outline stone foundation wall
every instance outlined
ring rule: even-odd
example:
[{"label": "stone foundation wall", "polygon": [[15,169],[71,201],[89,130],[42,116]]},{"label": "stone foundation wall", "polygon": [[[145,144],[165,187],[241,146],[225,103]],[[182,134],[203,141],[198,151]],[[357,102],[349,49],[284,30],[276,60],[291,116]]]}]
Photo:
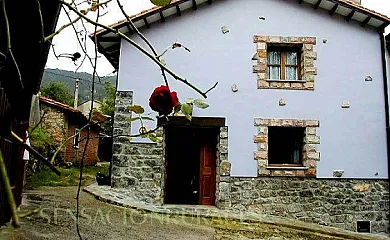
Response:
[{"label": "stone foundation wall", "polygon": [[121,143],[121,149],[117,149],[116,153],[113,157],[112,176],[112,187],[117,188],[124,188],[132,191],[132,196],[141,201],[150,203],[161,204],[162,202],[163,186],[162,188],[164,168],[163,148],[161,143]]},{"label": "stone foundation wall", "polygon": [[[111,173],[111,186],[115,188],[124,188],[132,191],[132,196],[140,201],[145,202],[158,204],[162,204],[163,185],[164,181],[163,177],[164,169],[164,164],[163,143],[131,143],[128,137],[119,137],[114,139],[113,144],[113,153]],[[121,91],[116,94],[114,121],[114,135],[123,134],[129,134],[131,125],[129,119],[131,116],[130,108],[133,96],[132,92]],[[158,130],[156,135],[162,136],[162,130]]]},{"label": "stone foundation wall", "polygon": [[219,203],[220,208],[251,211],[295,219],[306,222],[311,222],[323,225],[336,227],[352,231],[356,231],[356,220],[362,220],[371,221],[371,231],[374,233],[389,233],[389,184],[388,180],[359,180],[337,179],[327,179],[272,177],[247,178],[231,177],[221,177],[219,185]]}]

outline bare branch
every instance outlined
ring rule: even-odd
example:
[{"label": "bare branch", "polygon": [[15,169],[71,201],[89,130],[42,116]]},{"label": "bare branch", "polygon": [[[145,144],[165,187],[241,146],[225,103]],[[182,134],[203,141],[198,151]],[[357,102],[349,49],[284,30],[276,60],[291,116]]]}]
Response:
[{"label": "bare branch", "polygon": [[41,6],[39,0],[36,0],[37,7],[38,9],[39,19],[41,26],[41,39],[43,40],[45,35],[44,32],[44,27],[42,14],[41,10]]},{"label": "bare branch", "polygon": [[[62,143],[56,150],[52,157],[51,158],[50,162],[54,164],[55,158],[62,149],[66,144],[69,140],[73,139],[77,134],[78,136],[78,133],[75,134],[69,137],[63,142]],[[80,132],[86,128],[95,124],[86,124],[86,125],[81,128],[80,128],[79,132]]]},{"label": "bare branch", "polygon": [[94,8],[99,8],[99,7],[108,3],[112,1],[113,0],[110,0],[106,1],[89,8],[82,13],[80,13],[81,15],[74,20],[66,24],[61,27],[55,32],[44,38],[44,41],[47,41],[57,35],[66,28],[71,25],[72,25],[81,19],[83,14],[84,15],[85,15]]},{"label": "bare branch", "polygon": [[[84,41],[84,47],[82,43],[82,42],[79,37],[77,33],[77,30],[73,24],[72,27],[74,31],[79,44],[81,48],[85,55],[85,57],[87,57],[92,67],[94,68],[93,60],[91,58],[88,54],[86,50],[86,41]],[[67,16],[69,20],[70,22],[71,20],[71,18],[69,14],[63,6],[62,7]],[[87,31],[83,21],[83,19],[80,20],[82,21],[80,21],[83,27],[85,32],[87,33]],[[100,84],[101,82],[101,78],[97,75],[99,82]],[[75,70],[77,71],[79,68],[79,67]],[[83,61],[84,63],[84,58]],[[81,64],[80,65],[81,67]]]},{"label": "bare branch", "polygon": [[44,119],[47,112],[45,111],[42,115],[39,121],[32,129],[29,133],[29,136],[34,132],[37,127],[41,124]]},{"label": "bare branch", "polygon": [[118,30],[113,28],[97,22],[87,17],[81,13],[77,11],[74,7],[67,3],[62,0],[58,0],[58,1],[83,18],[90,23],[103,28],[111,32],[116,34],[121,37],[132,45],[152,60],[158,65],[164,69],[167,72],[174,78],[179,81],[180,81],[188,86],[197,92],[202,96],[207,99],[207,95],[201,90],[200,89],[189,82],[184,78],[180,76],[175,73],[170,69],[163,64],[162,64],[160,60],[150,53],[137,43],[123,33]]},{"label": "bare branch", "polygon": [[11,134],[17,142],[23,146],[25,150],[26,150],[30,153],[36,157],[52,170],[54,172],[59,176],[62,174],[43,156],[36,150],[27,144],[17,135],[12,131],[11,130]]},{"label": "bare branch", "polygon": [[55,32],[44,38],[44,41],[47,41],[51,39],[55,36],[57,35],[66,28],[71,25],[72,25],[81,19],[80,15],[79,17],[78,17],[74,20],[62,26]]},{"label": "bare branch", "polygon": [[7,201],[11,210],[12,216],[12,223],[15,228],[19,228],[20,227],[20,223],[19,218],[16,212],[16,205],[12,190],[7,173],[6,167],[2,157],[1,150],[0,152],[0,169],[1,181],[4,188],[6,197],[7,197]]},{"label": "bare branch", "polygon": [[[148,46],[149,47],[156,58],[159,59],[159,57],[157,53],[154,48],[150,42],[138,29],[124,10],[123,6],[120,1],[121,0],[117,0],[117,3],[122,13],[125,17],[128,22],[132,28],[137,34]],[[165,72],[164,68],[160,66],[161,72],[165,82],[165,85],[169,87],[167,78]]]}]

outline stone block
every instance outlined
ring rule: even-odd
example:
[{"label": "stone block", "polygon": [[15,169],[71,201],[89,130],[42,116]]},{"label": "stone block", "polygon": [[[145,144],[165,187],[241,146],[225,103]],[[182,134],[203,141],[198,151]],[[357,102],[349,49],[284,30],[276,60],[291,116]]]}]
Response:
[{"label": "stone block", "polygon": [[306,157],[309,159],[319,160],[320,158],[320,153],[318,152],[306,152]]},{"label": "stone block", "polygon": [[305,120],[305,126],[308,127],[319,127],[319,121],[317,120]]},{"label": "stone block", "polygon": [[273,43],[280,43],[281,41],[281,37],[279,36],[269,36],[267,40],[268,42]]},{"label": "stone block", "polygon": [[259,80],[258,83],[258,88],[261,89],[265,89],[270,88],[270,83],[268,81],[264,80]]},{"label": "stone block", "polygon": [[303,50],[306,51],[312,51],[313,49],[313,44],[304,43],[303,46]]},{"label": "stone block", "polygon": [[254,153],[254,159],[259,160],[264,160],[268,159],[268,152],[266,151],[258,151]]},{"label": "stone block", "polygon": [[267,151],[268,149],[268,144],[266,143],[259,143],[258,146],[258,150],[260,150]]},{"label": "stone block", "polygon": [[303,84],[304,89],[309,90],[314,90],[314,82],[307,82]]},{"label": "stone block", "polygon": [[282,120],[280,119],[271,119],[269,123],[269,126],[281,126],[282,122]]},{"label": "stone block", "polygon": [[257,135],[256,137],[255,135],[254,142],[257,143],[267,143],[268,141],[268,137],[264,135]]},{"label": "stone block", "polygon": [[270,88],[282,88],[282,84],[284,83],[278,82],[270,82]]},{"label": "stone block", "polygon": [[259,58],[267,58],[267,50],[259,50],[257,51],[258,53]]},{"label": "stone block", "polygon": [[256,118],[255,117],[254,124],[256,126],[268,126],[270,122],[270,119]]},{"label": "stone block", "polygon": [[263,36],[255,35],[254,37],[254,41],[255,43],[260,42],[267,42],[268,38],[267,36]]},{"label": "stone block", "polygon": [[231,167],[231,163],[227,161],[222,161],[220,164],[220,168],[219,166],[220,171],[220,175],[225,176],[230,176]]},{"label": "stone block", "polygon": [[316,135],[316,127],[306,127],[305,134],[308,135]]},{"label": "stone block", "polygon": [[353,187],[353,191],[356,192],[365,192],[369,190],[370,189],[370,185],[368,184],[358,184],[354,186]]},{"label": "stone block", "polygon": [[264,42],[258,42],[257,45],[257,49],[262,50],[263,50],[267,49],[267,44]]},{"label": "stone block", "polygon": [[303,87],[303,83],[300,83],[295,82],[291,83],[291,88],[294,89],[302,89]]},{"label": "stone block", "polygon": [[290,119],[283,119],[282,122],[281,126],[284,127],[293,127],[294,125],[294,120]]}]

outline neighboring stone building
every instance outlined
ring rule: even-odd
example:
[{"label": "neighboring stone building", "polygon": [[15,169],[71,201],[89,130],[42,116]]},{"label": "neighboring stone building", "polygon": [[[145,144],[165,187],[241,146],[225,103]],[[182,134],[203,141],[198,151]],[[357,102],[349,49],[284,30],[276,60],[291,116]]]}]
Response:
[{"label": "neighboring stone building", "polygon": [[[84,116],[82,112],[70,106],[45,97],[40,97],[40,103],[41,113],[46,112],[44,119],[42,122],[42,127],[52,138],[56,146],[60,146],[66,139],[73,135],[88,123],[88,119]],[[60,155],[60,161],[71,162],[78,164],[80,163],[87,136],[87,129],[83,129],[78,136],[67,142]],[[90,138],[86,152],[84,161],[85,165],[95,165],[98,161],[98,157],[99,135],[100,127],[95,125],[91,129],[90,134]]]},{"label": "neighboring stone building", "polygon": [[[132,17],[135,23],[159,51],[177,41],[189,48],[191,53],[177,49],[164,54],[166,64],[202,89],[208,89],[218,80],[218,86],[208,94],[209,109],[194,109],[192,122],[182,117],[173,117],[156,132],[164,140],[159,143],[148,142],[141,138],[115,138],[113,146],[112,175],[112,187],[130,189],[136,199],[153,204],[198,204],[215,205],[219,208],[250,211],[285,217],[362,232],[389,233],[389,200],[387,130],[389,123],[388,95],[383,30],[390,22],[389,18],[350,1],[338,0],[311,1],[251,0],[229,1],[179,0],[164,8],[155,7]],[[128,43],[109,31],[101,30],[96,33],[100,50],[118,71],[118,88],[114,121],[114,134],[135,134],[139,132],[139,122],[128,122],[130,115],[129,106],[136,104],[146,106],[146,113],[153,112],[147,105],[151,92],[162,81],[159,67]],[[179,81],[170,81],[170,90],[178,92],[179,99],[184,102],[186,98],[200,98],[197,94]],[[125,20],[112,27],[131,36]]]}]

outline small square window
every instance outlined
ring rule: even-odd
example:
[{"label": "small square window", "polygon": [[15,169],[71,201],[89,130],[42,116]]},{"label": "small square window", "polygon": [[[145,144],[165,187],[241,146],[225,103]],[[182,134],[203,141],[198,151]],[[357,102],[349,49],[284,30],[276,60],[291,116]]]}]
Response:
[{"label": "small square window", "polygon": [[302,166],[302,153],[304,133],[305,128],[295,127],[268,127],[268,146],[269,150],[268,154],[268,165],[281,165]]},{"label": "small square window", "polygon": [[300,49],[296,47],[280,47],[271,45],[268,49],[267,56],[268,75],[268,79],[275,80],[301,80],[300,71],[301,66],[300,59],[301,61],[300,53]]}]

